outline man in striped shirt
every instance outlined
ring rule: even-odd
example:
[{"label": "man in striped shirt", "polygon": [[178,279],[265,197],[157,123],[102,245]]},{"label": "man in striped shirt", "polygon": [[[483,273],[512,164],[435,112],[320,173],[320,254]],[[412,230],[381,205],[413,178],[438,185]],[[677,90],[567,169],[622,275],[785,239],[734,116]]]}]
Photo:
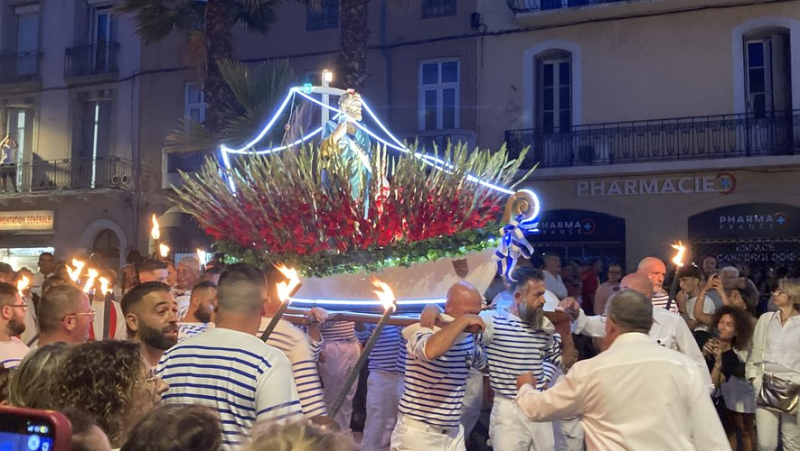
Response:
[{"label": "man in striped shirt", "polygon": [[[325,401],[328,406],[333,404],[343,387],[347,377],[355,366],[361,354],[361,349],[355,334],[353,322],[335,321],[328,321],[321,325],[320,330],[323,338],[321,360],[319,367],[319,372],[323,385],[323,392]],[[359,383],[356,381],[350,389],[339,411],[334,419],[343,431],[350,431],[350,425],[353,408],[353,400]]]},{"label": "man in striped shirt", "polygon": [[666,267],[663,261],[654,257],[645,257],[639,262],[637,272],[638,273],[647,275],[653,285],[652,302],[655,308],[667,309],[675,313],[685,313],[685,306],[681,309],[676,301],[669,302],[669,294],[663,289],[663,285],[666,274]]},{"label": "man in striped shirt", "polygon": [[217,286],[214,282],[204,281],[194,286],[192,290],[189,306],[185,316],[179,324],[179,342],[214,327],[214,323],[215,311],[217,303]]},{"label": "man in striped shirt", "polygon": [[480,366],[483,360],[473,336],[466,332],[483,328],[483,323],[478,315],[481,309],[481,294],[471,285],[462,281],[452,286],[448,292],[445,312],[452,321],[442,328],[429,328],[416,324],[403,330],[403,334],[408,340],[408,355],[404,380],[405,389],[400,401],[398,419],[391,440],[391,450],[396,451],[442,450],[447,451],[465,450],[464,432],[460,422],[467,375],[470,366]]},{"label": "man in striped shirt", "polygon": [[235,450],[249,435],[256,421],[290,421],[302,418],[302,412],[289,361],[280,351],[266,344],[255,336],[267,306],[267,292],[264,276],[255,266],[244,264],[234,264],[221,276],[218,291],[218,305],[215,329],[199,334],[180,343],[165,353],[158,367],[158,375],[171,386],[162,397],[163,402],[169,404],[201,404],[216,409],[220,416],[223,432],[223,450]]}]

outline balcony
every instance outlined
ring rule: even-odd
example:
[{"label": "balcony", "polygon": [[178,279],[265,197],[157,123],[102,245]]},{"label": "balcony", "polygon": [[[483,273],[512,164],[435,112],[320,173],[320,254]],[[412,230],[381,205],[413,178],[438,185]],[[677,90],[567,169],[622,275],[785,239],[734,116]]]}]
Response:
[{"label": "balcony", "polygon": [[42,53],[38,52],[25,52],[0,55],[0,83],[4,92],[17,91],[26,91],[25,86],[35,87],[40,85],[41,75],[41,64]]},{"label": "balcony", "polygon": [[800,110],[768,113],[764,118],[751,114],[708,116],[584,125],[572,127],[564,131],[546,132],[536,129],[508,130],[504,133],[510,156],[518,156],[521,149],[530,146],[523,167],[529,168],[538,162],[540,168],[557,168],[587,166],[607,166],[623,164],[747,157],[792,155],[800,154]]},{"label": "balcony", "polygon": [[107,43],[67,48],[65,52],[65,78],[86,77],[96,78],[97,77],[106,77],[110,76],[115,77],[118,72],[118,55],[120,47],[118,43]]},{"label": "balcony", "polygon": [[506,0],[509,7],[514,13],[521,13],[559,9],[585,6],[598,4],[623,2],[629,0]]},{"label": "balcony", "polygon": [[133,167],[130,161],[115,157],[102,157],[102,158],[82,160],[73,159],[53,160],[46,161],[42,160],[20,165],[0,165],[0,197],[7,196],[44,193],[44,194],[78,190],[133,190]]}]

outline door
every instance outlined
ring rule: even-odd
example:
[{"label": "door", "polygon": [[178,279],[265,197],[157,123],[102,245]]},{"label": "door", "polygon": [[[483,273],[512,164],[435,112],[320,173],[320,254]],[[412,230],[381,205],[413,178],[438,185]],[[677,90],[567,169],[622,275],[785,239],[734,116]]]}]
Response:
[{"label": "door", "polygon": [[114,63],[112,59],[112,51],[114,28],[114,20],[111,7],[93,8],[93,13],[91,33],[91,42],[92,46],[91,53],[91,62],[92,72],[109,72]]},{"label": "door", "polygon": [[38,50],[39,18],[38,12],[35,12],[18,15],[17,52],[17,67],[16,69],[18,77],[33,76],[37,74],[38,59],[37,54]]},{"label": "door", "polygon": [[537,129],[534,135],[534,146],[535,158],[546,166],[568,166],[572,164],[573,156],[573,149],[571,135],[572,98],[571,87],[571,59],[569,54],[559,53],[547,57],[543,57],[538,60],[537,81]]},{"label": "door", "polygon": [[[31,171],[33,127],[33,110],[25,108],[9,108],[7,111],[7,125],[6,129],[9,136],[17,145],[14,156],[15,173],[15,183],[18,191],[27,191],[31,189],[32,182],[31,177],[40,176],[39,178],[43,177],[47,174],[35,174]],[[37,167],[37,172],[44,172],[45,168],[41,167]]]}]

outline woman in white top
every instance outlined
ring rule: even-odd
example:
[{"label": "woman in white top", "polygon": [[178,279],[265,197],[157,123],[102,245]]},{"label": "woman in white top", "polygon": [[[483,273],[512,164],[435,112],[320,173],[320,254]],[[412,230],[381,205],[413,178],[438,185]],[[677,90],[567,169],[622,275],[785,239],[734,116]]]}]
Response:
[{"label": "woman in white top", "polygon": [[[753,340],[753,349],[747,362],[746,371],[746,378],[752,382],[756,393],[760,391],[764,373],[771,374],[800,384],[800,279],[782,279],[773,295],[778,312],[768,312],[762,315],[757,323]],[[775,450],[778,445],[778,431],[780,430],[784,451],[800,451],[800,426],[797,416],[768,409],[758,406],[756,410],[757,436],[759,450]]]}]

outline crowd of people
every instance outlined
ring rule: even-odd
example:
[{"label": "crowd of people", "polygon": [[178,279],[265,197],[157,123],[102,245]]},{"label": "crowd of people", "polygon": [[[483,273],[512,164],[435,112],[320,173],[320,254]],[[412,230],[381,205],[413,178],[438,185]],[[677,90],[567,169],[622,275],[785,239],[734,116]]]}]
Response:
[{"label": "crowd of people", "polygon": [[[92,255],[86,260],[99,277],[79,278],[74,266],[46,252],[39,257],[38,273],[0,263],[0,401],[11,406],[60,411],[72,422],[73,450],[245,449],[250,450],[460,450],[490,446],[497,451],[610,449],[707,450],[800,450],[800,438],[795,387],[800,387],[800,278],[776,280],[767,302],[761,302],[761,288],[734,267],[717,268],[711,255],[677,273],[677,296],[665,289],[666,265],[656,257],[645,257],[629,275],[620,265],[590,265],[576,277],[562,270],[559,256],[546,255],[541,269],[522,259],[508,280],[497,279],[484,294],[463,280],[451,286],[443,309],[434,304],[424,307],[416,325],[384,327],[369,356],[363,431],[358,445],[350,429],[357,384],[345,385],[375,324],[328,321],[329,312],[317,307],[303,312],[302,325],[282,319],[268,336],[263,334],[281,304],[276,287],[285,277],[275,269],[186,257],[177,262],[137,257],[117,272]],[[782,384],[795,406],[766,400],[764,387]],[[488,437],[479,441],[471,434],[489,404]],[[342,408],[329,416],[334,400],[344,396]]]}]

